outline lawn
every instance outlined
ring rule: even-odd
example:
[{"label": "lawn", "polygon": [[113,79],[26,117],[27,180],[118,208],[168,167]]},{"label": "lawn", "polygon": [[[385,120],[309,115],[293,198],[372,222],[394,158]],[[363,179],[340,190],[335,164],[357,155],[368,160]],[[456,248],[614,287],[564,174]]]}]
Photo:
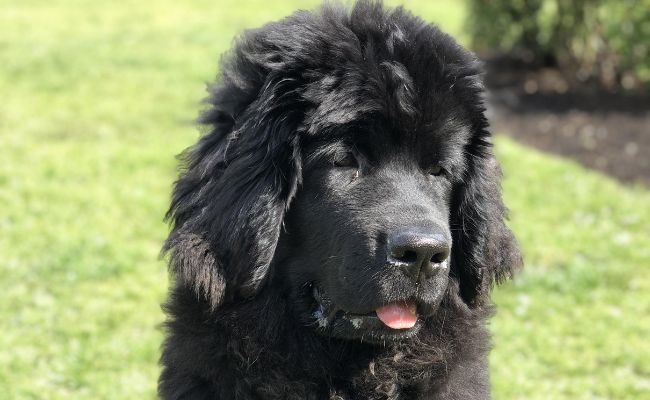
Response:
[{"label": "lawn", "polygon": [[[159,306],[165,296],[167,281],[166,264],[157,257],[168,228],[162,221],[177,168],[174,155],[195,141],[199,133],[191,122],[199,110],[205,82],[214,78],[219,54],[228,48],[236,32],[247,26],[255,26],[316,2],[292,1],[123,1],[110,3],[91,1],[0,0],[0,153],[0,322],[0,399],[99,399],[154,398],[163,315]],[[501,137],[495,143],[505,171],[504,192],[512,214],[511,223],[526,253],[526,268],[515,281],[495,290],[495,300],[500,309],[492,325],[495,348],[491,360],[495,399],[568,399],[641,398],[650,391],[650,191],[640,188],[625,187],[567,161],[543,155]],[[463,8],[461,2],[404,1],[408,7],[463,39]]]}]

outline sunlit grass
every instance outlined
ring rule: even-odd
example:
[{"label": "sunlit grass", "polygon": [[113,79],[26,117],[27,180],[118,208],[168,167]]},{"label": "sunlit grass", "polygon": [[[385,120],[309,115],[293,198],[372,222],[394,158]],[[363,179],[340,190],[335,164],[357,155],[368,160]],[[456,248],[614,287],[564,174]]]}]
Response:
[{"label": "sunlit grass", "polygon": [[593,172],[588,172],[573,163],[543,155],[501,138],[496,144],[506,175],[504,186],[507,201],[512,211],[512,225],[522,243],[526,257],[526,268],[514,282],[495,291],[495,300],[500,308],[492,324],[496,349],[492,354],[493,380],[496,398],[557,398],[570,399],[603,398],[643,398],[650,388],[650,347],[646,344],[650,333],[650,323],[645,316],[650,315],[650,196],[647,190],[626,188]]},{"label": "sunlit grass", "polygon": [[[88,1],[0,1],[0,92],[4,94],[0,110],[0,311],[0,399],[91,399],[154,398],[158,371],[157,360],[162,336],[157,326],[164,319],[159,307],[167,287],[166,267],[157,254],[168,229],[162,221],[175,173],[175,155],[196,140],[198,133],[191,122],[199,110],[205,82],[214,78],[219,54],[229,47],[236,32],[314,5],[316,1],[124,1],[111,3]],[[496,349],[492,357],[495,398],[533,399],[560,398],[630,398],[650,388],[650,352],[647,347],[649,304],[650,196],[646,190],[626,188],[572,164],[532,152],[505,139],[496,141],[505,171],[505,190],[515,229],[526,251],[528,267],[515,283],[495,291],[500,311],[493,323]],[[462,2],[405,1],[408,7],[464,40]]]}]

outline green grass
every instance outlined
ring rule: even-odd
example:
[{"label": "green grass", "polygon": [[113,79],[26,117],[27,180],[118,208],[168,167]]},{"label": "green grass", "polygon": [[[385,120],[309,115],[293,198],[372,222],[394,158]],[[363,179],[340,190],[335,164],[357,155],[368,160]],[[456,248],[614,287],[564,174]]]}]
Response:
[{"label": "green grass", "polygon": [[514,282],[496,291],[494,298],[500,308],[492,324],[496,348],[491,357],[495,398],[520,399],[640,399],[650,394],[650,320],[650,194],[647,190],[626,188],[612,181],[569,162],[532,151],[501,137],[496,144],[506,175],[504,186],[506,200],[511,210],[513,227],[524,249],[526,263],[525,270]]},{"label": "green grass", "polygon": [[[174,156],[197,139],[198,132],[190,122],[196,115],[206,82],[214,77],[219,53],[228,48],[236,31],[285,15],[295,8],[314,6],[315,1],[123,1],[119,2],[0,0],[0,164],[0,399],[101,399],[154,398],[158,356],[162,335],[157,326],[164,319],[159,307],[166,293],[166,266],[157,256],[168,227],[162,222],[176,168]],[[647,190],[626,188],[571,163],[537,153],[502,138],[496,141],[505,172],[504,190],[512,213],[512,224],[526,252],[527,268],[515,281],[494,292],[500,311],[492,324],[496,348],[492,355],[492,377],[496,399],[601,398],[638,398],[650,390],[650,325],[650,194]],[[408,7],[466,41],[462,28],[464,9],[460,2],[405,1]]]}]

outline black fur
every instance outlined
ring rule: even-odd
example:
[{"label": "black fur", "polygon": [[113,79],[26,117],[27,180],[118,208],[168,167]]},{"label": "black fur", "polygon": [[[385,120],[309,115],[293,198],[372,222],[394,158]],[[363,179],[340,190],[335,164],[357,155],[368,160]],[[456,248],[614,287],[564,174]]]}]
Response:
[{"label": "black fur", "polygon": [[[475,57],[442,32],[400,8],[390,10],[377,3],[361,1],[350,10],[328,5],[315,12],[299,12],[281,21],[245,33],[222,63],[218,82],[209,88],[208,108],[199,120],[210,129],[184,156],[184,168],[174,190],[170,212],[172,230],[164,248],[169,253],[173,284],[165,309],[169,317],[158,393],[165,399],[489,399],[487,360],[490,339],[484,325],[491,312],[489,291],[492,284],[508,278],[521,263],[515,239],[504,223],[505,212],[499,187],[500,171],[492,152],[482,98],[481,67]],[[451,243],[451,259],[440,264],[444,275],[414,283],[386,263],[387,234],[404,226],[436,230]],[[375,324],[372,311],[385,304],[408,299],[418,303],[419,323],[411,330],[399,331]]]}]

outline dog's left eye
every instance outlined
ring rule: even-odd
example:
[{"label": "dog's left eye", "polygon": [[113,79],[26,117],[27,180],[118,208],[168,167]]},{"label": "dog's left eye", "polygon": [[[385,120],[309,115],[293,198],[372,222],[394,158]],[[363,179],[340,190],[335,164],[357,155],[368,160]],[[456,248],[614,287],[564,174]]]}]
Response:
[{"label": "dog's left eye", "polygon": [[351,152],[345,152],[336,155],[334,159],[334,166],[338,167],[349,168],[358,168],[358,162],[356,156]]},{"label": "dog's left eye", "polygon": [[444,174],[445,172],[444,168],[441,166],[437,164],[432,166],[427,170],[427,173],[433,176],[440,176]]}]

